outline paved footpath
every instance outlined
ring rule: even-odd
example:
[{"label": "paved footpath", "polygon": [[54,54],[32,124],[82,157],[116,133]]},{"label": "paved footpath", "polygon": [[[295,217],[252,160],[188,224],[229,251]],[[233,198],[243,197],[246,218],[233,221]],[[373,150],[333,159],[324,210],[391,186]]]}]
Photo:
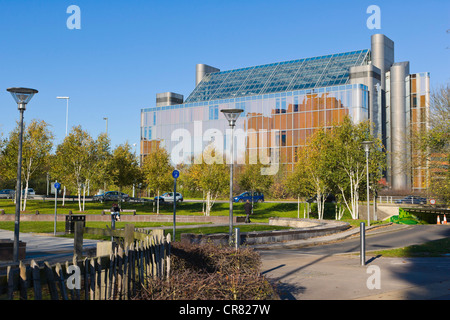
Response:
[{"label": "paved footpath", "polygon": [[[375,256],[366,251],[366,265],[362,266],[360,262],[360,257],[358,253],[347,254],[324,253],[319,246],[310,250],[304,250],[300,240],[295,243],[274,246],[261,251],[263,274],[275,282],[280,290],[280,298],[284,300],[425,300],[450,300],[450,257],[446,256],[435,258],[390,258]],[[350,232],[308,240],[308,246],[331,241],[338,241],[340,237],[348,238]],[[399,231],[409,227],[394,225],[392,227],[380,228],[375,232],[388,232],[394,230]],[[450,228],[450,226],[442,226],[442,228]]]},{"label": "paved footpath", "polygon": [[[319,249],[320,244],[338,242],[353,236],[358,236],[358,229],[352,229],[342,233],[316,238],[289,242],[282,244],[274,244],[267,248],[260,246],[252,246],[260,251],[263,263],[263,274],[273,280],[277,285],[281,293],[281,299],[292,300],[350,300],[354,299],[375,300],[410,300],[421,299],[450,300],[450,257],[432,258],[389,258],[374,256],[366,252],[366,266],[360,266],[360,259],[358,254],[331,254],[320,252],[315,254],[305,250],[300,249],[304,246],[315,246]],[[49,261],[49,262],[71,260],[73,252],[73,239],[40,234],[20,233],[20,240],[27,242],[25,263],[34,259],[38,262]],[[408,226],[393,225],[389,227],[367,230],[365,234],[400,231]],[[98,241],[84,239],[84,251],[94,249]],[[14,235],[12,231],[0,230],[0,239],[13,239]],[[441,228],[450,228],[448,225]]]},{"label": "paved footpath", "polygon": [[[55,261],[59,262],[67,260],[71,261],[73,254],[73,250],[74,242],[73,238],[55,237],[50,235],[27,233],[19,233],[19,240],[25,242],[26,242],[26,256],[23,261],[28,264],[33,259],[37,262],[47,261],[51,263]],[[88,250],[95,249],[98,240],[83,239],[83,251],[87,252]],[[14,232],[12,231],[0,230],[0,239],[14,239]],[[0,262],[1,267],[2,262]]]}]

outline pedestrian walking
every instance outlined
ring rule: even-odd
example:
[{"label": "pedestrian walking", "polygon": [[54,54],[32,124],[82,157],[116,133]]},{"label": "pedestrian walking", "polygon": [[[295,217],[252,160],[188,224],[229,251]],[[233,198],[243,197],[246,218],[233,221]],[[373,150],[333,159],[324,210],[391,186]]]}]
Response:
[{"label": "pedestrian walking", "polygon": [[246,216],[245,223],[250,223],[251,221],[250,222],[250,217],[249,217],[252,213],[252,205],[248,199],[244,205],[244,208]]}]

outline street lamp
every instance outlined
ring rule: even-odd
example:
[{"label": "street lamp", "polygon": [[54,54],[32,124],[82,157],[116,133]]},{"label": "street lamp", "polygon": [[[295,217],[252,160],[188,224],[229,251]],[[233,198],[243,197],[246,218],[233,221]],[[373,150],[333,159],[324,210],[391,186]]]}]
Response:
[{"label": "street lamp", "polygon": [[240,115],[243,111],[242,109],[224,109],[220,111],[225,115],[225,117],[228,121],[231,128],[231,139],[230,148],[231,152],[230,153],[231,157],[230,172],[230,188],[229,209],[229,240],[231,243],[233,224],[233,173],[234,151],[233,143],[234,137],[234,128],[237,120]]},{"label": "street lamp", "polygon": [[367,184],[367,214],[368,226],[370,226],[370,212],[369,199],[370,201],[369,194],[369,152],[370,148],[373,143],[373,141],[363,141],[362,144],[364,148],[366,157],[366,164]]},{"label": "street lamp", "polygon": [[[67,96],[58,96],[55,98],[60,99],[66,99],[66,131],[65,135],[67,138],[68,132],[68,113],[69,103],[68,105],[69,97]],[[64,184],[63,205],[62,203],[63,207],[65,202],[66,186]],[[55,190],[56,195],[58,192],[58,190]]]},{"label": "street lamp", "polygon": [[26,109],[26,105],[31,99],[38,91],[34,89],[13,87],[6,90],[11,93],[18,106],[18,110],[20,111],[20,126],[19,137],[18,156],[17,177],[16,192],[15,197],[16,201],[15,214],[14,242],[13,247],[13,261],[18,263],[19,253],[19,235],[20,213],[21,191],[21,177],[22,155],[23,127],[23,114]]},{"label": "street lamp", "polygon": [[68,110],[69,104],[68,106],[69,97],[68,97],[59,96],[55,98],[60,99],[66,99],[66,107],[67,105],[66,110],[66,137],[68,133]]}]

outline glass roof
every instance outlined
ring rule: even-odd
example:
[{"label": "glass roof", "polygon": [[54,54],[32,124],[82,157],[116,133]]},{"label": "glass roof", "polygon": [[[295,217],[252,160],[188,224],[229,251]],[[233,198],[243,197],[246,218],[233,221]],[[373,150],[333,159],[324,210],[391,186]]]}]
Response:
[{"label": "glass roof", "polygon": [[370,50],[362,50],[317,57],[275,63],[239,69],[217,72],[206,75],[189,96],[184,103],[222,99],[261,94],[288,91],[347,84],[349,79],[349,71],[350,67],[368,64],[370,57]]}]

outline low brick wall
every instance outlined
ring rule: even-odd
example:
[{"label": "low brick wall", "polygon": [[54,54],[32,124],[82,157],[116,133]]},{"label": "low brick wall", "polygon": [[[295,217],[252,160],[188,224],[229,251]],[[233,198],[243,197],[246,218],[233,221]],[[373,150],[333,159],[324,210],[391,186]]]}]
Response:
[{"label": "low brick wall", "polygon": [[[198,216],[176,215],[176,222],[181,223],[216,223],[225,224],[229,222],[229,216]],[[121,222],[173,222],[173,215],[130,215],[121,214]],[[20,214],[20,221],[54,221],[54,214]],[[110,214],[86,214],[86,221],[101,221],[110,222],[111,218]],[[15,215],[13,214],[0,214],[0,221],[15,221]],[[233,223],[245,222],[245,216],[233,216]],[[57,221],[65,221],[67,214],[57,214]],[[76,215],[83,215],[77,213]]]},{"label": "low brick wall", "polygon": [[[275,243],[293,240],[298,240],[327,235],[343,231],[351,227],[349,224],[345,222],[326,220],[294,219],[285,218],[269,218],[269,225],[295,226],[299,226],[303,225],[305,227],[296,227],[292,229],[268,231],[250,232],[245,232],[241,233],[241,244],[245,244],[250,245],[268,243]],[[187,234],[181,234],[181,241],[187,243],[202,243],[211,242],[220,245],[226,245],[229,241],[229,235],[224,233],[218,234],[203,235],[186,233]]]},{"label": "low brick wall", "polygon": [[[7,239],[0,239],[0,261],[12,261],[13,259],[13,250],[14,244],[13,240]],[[21,260],[25,259],[26,251],[26,243],[21,241],[19,241],[19,254],[18,259]]]}]

